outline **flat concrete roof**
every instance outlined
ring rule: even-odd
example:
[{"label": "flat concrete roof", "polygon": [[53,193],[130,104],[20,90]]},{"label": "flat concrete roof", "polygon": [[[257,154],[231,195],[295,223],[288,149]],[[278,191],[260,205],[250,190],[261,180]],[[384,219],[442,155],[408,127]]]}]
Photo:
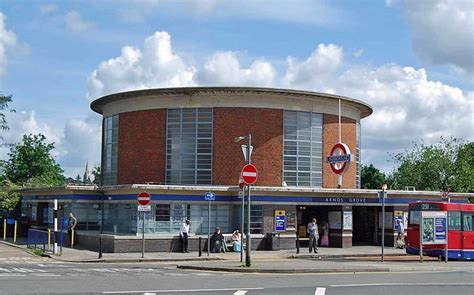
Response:
[{"label": "flat concrete roof", "polygon": [[101,97],[93,101],[90,106],[92,110],[102,115],[104,106],[110,103],[130,98],[143,97],[157,95],[180,95],[187,96],[225,93],[240,94],[269,94],[301,97],[312,97],[322,99],[336,100],[341,99],[344,103],[352,106],[360,110],[361,118],[369,116],[373,111],[372,107],[369,104],[359,100],[347,97],[324,93],[290,89],[269,88],[251,87],[181,87],[177,88],[166,88],[148,89],[131,91],[115,93]]}]

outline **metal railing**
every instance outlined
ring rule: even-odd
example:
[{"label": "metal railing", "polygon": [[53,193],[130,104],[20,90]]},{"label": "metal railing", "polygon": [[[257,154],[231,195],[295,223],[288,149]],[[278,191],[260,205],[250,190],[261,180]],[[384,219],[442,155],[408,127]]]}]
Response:
[{"label": "metal railing", "polygon": [[36,249],[39,248],[43,249],[45,251],[50,251],[52,250],[52,246],[50,245],[54,244],[55,240],[55,235],[51,233],[51,230],[45,230],[29,229],[28,232],[27,247]]}]

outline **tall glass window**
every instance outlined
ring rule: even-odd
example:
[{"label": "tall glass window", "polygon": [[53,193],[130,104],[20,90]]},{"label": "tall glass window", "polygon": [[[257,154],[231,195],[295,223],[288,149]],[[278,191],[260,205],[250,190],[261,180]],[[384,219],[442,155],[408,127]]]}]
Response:
[{"label": "tall glass window", "polygon": [[322,187],[322,114],[318,113],[289,111],[284,111],[284,152],[283,175],[284,180],[288,186],[301,186]]},{"label": "tall glass window", "polygon": [[187,108],[185,109],[167,109],[167,121],[166,180],[168,184],[212,184],[212,164],[213,112],[212,108]]},{"label": "tall glass window", "polygon": [[115,115],[105,118],[103,122],[103,140],[102,163],[102,185],[113,185],[117,184],[117,170],[118,148],[118,130],[119,116]]},{"label": "tall glass window", "polygon": [[359,120],[356,124],[356,185],[359,190],[361,187],[361,138],[361,127],[360,122]]}]

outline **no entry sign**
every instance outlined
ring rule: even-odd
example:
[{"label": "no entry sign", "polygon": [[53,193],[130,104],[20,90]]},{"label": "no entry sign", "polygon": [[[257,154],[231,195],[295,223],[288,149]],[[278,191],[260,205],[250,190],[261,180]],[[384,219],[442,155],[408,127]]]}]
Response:
[{"label": "no entry sign", "polygon": [[244,166],[242,170],[242,175],[243,181],[247,184],[252,184],[256,182],[257,178],[257,170],[255,166],[251,164],[248,164]]},{"label": "no entry sign", "polygon": [[138,203],[143,206],[144,206],[149,204],[151,197],[149,193],[145,192],[141,192],[137,195]]}]

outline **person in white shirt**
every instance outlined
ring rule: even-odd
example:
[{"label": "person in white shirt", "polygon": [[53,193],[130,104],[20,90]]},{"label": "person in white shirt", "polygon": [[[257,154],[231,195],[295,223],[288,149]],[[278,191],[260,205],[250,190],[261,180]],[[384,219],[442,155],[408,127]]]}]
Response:
[{"label": "person in white shirt", "polygon": [[185,253],[189,253],[188,248],[188,238],[190,231],[190,221],[188,218],[186,221],[182,223],[179,234],[182,242],[182,252]]}]

